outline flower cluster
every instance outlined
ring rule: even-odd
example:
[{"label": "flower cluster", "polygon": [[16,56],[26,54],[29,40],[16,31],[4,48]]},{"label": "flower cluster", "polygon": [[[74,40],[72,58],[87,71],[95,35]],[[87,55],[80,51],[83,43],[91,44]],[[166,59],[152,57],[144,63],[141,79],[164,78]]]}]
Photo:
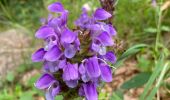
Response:
[{"label": "flower cluster", "polygon": [[82,9],[82,13],[79,19],[75,20],[76,29],[72,30],[67,27],[67,23],[68,11],[64,9],[61,3],[57,2],[48,6],[48,10],[53,13],[59,15],[56,17],[50,14],[47,20],[43,20],[43,25],[38,30],[35,35],[36,38],[41,39],[45,41],[45,46],[36,51],[32,56],[32,61],[37,62],[43,62],[43,75],[39,78],[35,84],[37,88],[46,91],[46,100],[54,100],[55,96],[60,93],[64,93],[70,90],[76,90],[80,96],[84,96],[88,100],[97,100],[98,97],[97,88],[102,81],[107,82],[112,82],[112,75],[111,68],[108,63],[115,63],[116,59],[115,54],[111,50],[114,43],[113,38],[116,34],[116,32],[112,25],[103,22],[112,16],[112,15],[103,9],[99,8],[93,13],[91,17],[88,14],[85,8]]}]

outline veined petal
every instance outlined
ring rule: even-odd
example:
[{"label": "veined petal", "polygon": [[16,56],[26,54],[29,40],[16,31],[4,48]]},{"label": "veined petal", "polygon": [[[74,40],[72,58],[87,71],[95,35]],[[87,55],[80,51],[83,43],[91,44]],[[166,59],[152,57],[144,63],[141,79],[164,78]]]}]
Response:
[{"label": "veined petal", "polygon": [[31,58],[33,62],[36,62],[43,61],[44,54],[47,52],[43,49],[45,48],[41,48],[39,49],[34,53],[33,53]]},{"label": "veined petal", "polygon": [[35,37],[39,38],[40,39],[44,39],[50,36],[55,34],[54,29],[48,26],[43,26],[35,33]]},{"label": "veined petal", "polygon": [[53,88],[52,91],[52,96],[54,97],[59,94],[59,93],[61,90],[59,84],[58,86]]},{"label": "veined petal", "polygon": [[105,46],[112,46],[114,43],[112,38],[111,35],[110,36],[107,32],[103,32],[96,38]]},{"label": "veined petal", "polygon": [[79,72],[81,75],[86,73],[86,70],[83,64],[80,64],[79,68]]},{"label": "veined petal", "polygon": [[77,51],[77,50],[74,45],[71,44],[67,46],[64,51],[64,54],[66,58],[70,58],[74,57]]},{"label": "veined petal", "polygon": [[44,67],[45,71],[49,72],[53,72],[51,73],[56,72],[59,70],[58,63],[57,61],[53,62],[45,61],[44,63]]},{"label": "veined petal", "polygon": [[58,60],[61,56],[62,53],[60,49],[55,45],[48,51],[47,51],[44,57],[47,61],[54,61]]},{"label": "veined petal", "polygon": [[85,96],[84,89],[82,85],[79,89],[79,95],[81,96]]},{"label": "veined petal", "polygon": [[98,98],[97,89],[96,91],[96,86],[92,83],[85,83],[87,84],[83,84],[84,92],[85,92],[85,96],[87,99],[88,100],[97,100]]},{"label": "veined petal", "polygon": [[86,74],[88,73],[86,73],[82,75],[81,76],[82,81],[86,83],[86,82],[90,81],[90,77]]},{"label": "veined petal", "polygon": [[44,89],[48,88],[55,82],[56,82],[55,78],[49,74],[43,74],[37,81],[35,84],[35,87],[39,89]]},{"label": "veined petal", "polygon": [[86,67],[85,65],[88,75],[92,78],[94,78],[99,77],[101,72],[100,71],[99,65],[97,57],[93,57],[89,58],[86,62]]},{"label": "veined petal", "polygon": [[109,25],[110,34],[113,36],[115,36],[117,33],[115,28],[111,25]]},{"label": "veined petal", "polygon": [[78,84],[78,80],[72,80],[70,81],[65,81],[67,86],[71,88],[75,88]]},{"label": "veined petal", "polygon": [[61,35],[61,41],[66,43],[70,43],[74,42],[74,41],[76,38],[76,34],[70,30],[68,29],[66,29]]},{"label": "veined petal", "polygon": [[62,59],[64,60],[60,60],[58,66],[60,69],[64,68],[66,65],[66,59]]},{"label": "veined petal", "polygon": [[54,100],[55,99],[54,96],[52,96],[51,90],[47,90],[45,94],[45,96],[46,100]]},{"label": "veined petal", "polygon": [[101,72],[101,77],[103,81],[107,82],[111,82],[112,80],[112,74],[111,69],[108,65],[104,65],[104,64],[100,66]]},{"label": "veined petal", "polygon": [[64,9],[63,5],[59,2],[54,2],[56,3],[51,4],[48,6],[48,10],[52,12],[63,12],[64,10]]},{"label": "veined petal", "polygon": [[112,15],[103,9],[102,8],[98,8],[98,10],[97,8],[94,14],[94,18],[97,20],[105,20],[111,17]]},{"label": "veined petal", "polygon": [[67,65],[63,70],[63,79],[64,81],[77,80],[79,77],[78,73],[78,69],[75,67],[79,66],[77,64],[73,64],[67,63]]},{"label": "veined petal", "polygon": [[104,58],[110,62],[114,64],[116,61],[116,55],[113,53],[115,52],[109,51],[105,54],[107,55],[104,55]]}]

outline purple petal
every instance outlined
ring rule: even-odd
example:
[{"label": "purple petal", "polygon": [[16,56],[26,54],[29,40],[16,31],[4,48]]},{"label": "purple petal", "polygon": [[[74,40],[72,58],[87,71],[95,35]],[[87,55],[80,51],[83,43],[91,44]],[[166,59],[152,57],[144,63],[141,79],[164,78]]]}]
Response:
[{"label": "purple petal", "polygon": [[116,56],[112,51],[108,51],[104,57],[105,59],[114,64],[116,61]]},{"label": "purple petal", "polygon": [[40,39],[44,39],[50,36],[55,34],[54,29],[48,26],[43,26],[35,33],[35,37],[39,38]]},{"label": "purple petal", "polygon": [[76,34],[68,29],[66,29],[61,35],[61,41],[66,43],[70,43],[74,42],[74,41],[76,38]]},{"label": "purple petal", "polygon": [[103,81],[107,82],[111,82],[112,80],[112,75],[111,68],[109,66],[105,65],[101,65],[100,67],[101,71],[101,77]]},{"label": "purple petal", "polygon": [[79,95],[81,96],[85,96],[84,89],[82,85],[79,89]]},{"label": "purple petal", "polygon": [[47,52],[43,49],[45,48],[41,48],[39,49],[34,53],[33,53],[31,58],[33,62],[38,62],[43,61],[44,54]]},{"label": "purple petal", "polygon": [[60,60],[58,66],[60,69],[64,68],[66,65],[66,59],[62,60]]},{"label": "purple petal", "polygon": [[60,2],[56,2],[48,6],[48,10],[52,12],[63,12],[64,10],[64,8]]},{"label": "purple petal", "polygon": [[85,83],[87,84],[83,84],[84,92],[85,92],[85,96],[87,99],[88,100],[97,100],[98,98],[97,89],[96,91],[96,86],[94,84],[90,83]]},{"label": "purple petal", "polygon": [[58,60],[61,56],[62,53],[60,49],[55,45],[56,46],[54,46],[48,51],[46,53],[44,57],[47,61],[54,61]]},{"label": "purple petal", "polygon": [[71,88],[75,88],[78,84],[78,81],[76,80],[73,80],[69,81],[65,81],[67,86]]},{"label": "purple petal", "polygon": [[89,58],[86,62],[86,68],[88,75],[92,78],[99,77],[101,72],[100,71],[99,65],[97,57],[91,57],[93,58]]},{"label": "purple petal", "polygon": [[97,52],[99,52],[100,48],[101,48],[101,44],[99,43],[92,42],[91,49]]},{"label": "purple petal", "polygon": [[81,75],[86,73],[86,72],[85,68],[83,64],[80,64],[79,68],[79,72]]},{"label": "purple petal", "polygon": [[105,55],[106,53],[106,47],[105,46],[101,46],[98,53],[101,55]]},{"label": "purple petal", "polygon": [[56,83],[56,81],[53,76],[52,76],[48,74],[43,74],[37,81],[35,84],[35,87],[39,89],[44,89],[49,88],[55,81]]},{"label": "purple petal", "polygon": [[76,50],[75,46],[70,44],[70,45],[65,48],[64,53],[65,57],[70,58],[74,57],[76,53],[77,49]]},{"label": "purple petal", "polygon": [[111,25],[109,25],[109,28],[110,32],[109,33],[113,36],[115,36],[117,33],[115,28]]},{"label": "purple petal", "polygon": [[89,22],[90,18],[89,19],[87,11],[84,7],[82,10],[82,13],[80,17],[78,17],[80,18],[75,21],[75,25],[81,27],[81,28],[85,28],[87,23]]},{"label": "purple petal", "polygon": [[73,64],[67,63],[67,65],[63,70],[63,79],[64,81],[77,80],[79,78],[78,73],[78,69],[75,67],[79,66],[77,64]]},{"label": "purple petal", "polygon": [[57,72],[59,70],[58,63],[59,62],[54,61],[56,62],[51,62],[48,61],[44,62],[44,67],[45,71],[46,71],[49,72],[47,71],[54,73],[52,72]]},{"label": "purple petal", "polygon": [[55,99],[54,96],[52,96],[51,90],[47,90],[47,93],[46,91],[45,96],[46,100],[54,100]]},{"label": "purple petal", "polygon": [[105,20],[112,16],[112,15],[103,9],[102,8],[98,8],[98,10],[97,8],[94,14],[94,18],[97,20]]},{"label": "purple petal", "polygon": [[90,78],[87,74],[88,73],[83,74],[81,77],[82,81],[86,83],[86,82],[90,81]]},{"label": "purple petal", "polygon": [[76,37],[74,44],[75,44],[75,48],[78,50],[80,50],[80,42],[78,37]]},{"label": "purple petal", "polygon": [[59,94],[60,90],[61,92],[60,86],[58,86],[52,89],[52,96],[54,97]]},{"label": "purple petal", "polygon": [[114,43],[112,38],[107,32],[103,32],[96,38],[105,46],[112,46]]}]

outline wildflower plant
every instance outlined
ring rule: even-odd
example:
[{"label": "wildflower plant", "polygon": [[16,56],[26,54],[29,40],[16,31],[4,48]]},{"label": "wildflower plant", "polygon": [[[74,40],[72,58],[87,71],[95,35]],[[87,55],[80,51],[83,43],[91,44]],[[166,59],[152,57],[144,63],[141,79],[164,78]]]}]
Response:
[{"label": "wildflower plant", "polygon": [[40,89],[45,91],[45,95],[47,100],[54,100],[56,95],[61,94],[65,97],[74,98],[79,96],[83,96],[88,100],[98,100],[98,88],[102,82],[112,82],[112,70],[110,65],[114,64],[116,60],[116,56],[115,56],[113,48],[114,42],[113,38],[116,34],[116,31],[112,25],[104,22],[109,18],[113,16],[102,8],[97,8],[91,16],[89,16],[87,10],[84,8],[82,8],[82,13],[78,19],[74,23],[76,28],[72,30],[68,28],[67,23],[69,13],[68,10],[64,9],[63,5],[59,2],[54,3],[49,5],[48,10],[53,13],[49,15],[48,19],[42,21],[43,24],[38,30],[35,34],[36,38],[44,40],[45,46],[37,50],[32,56],[32,62],[43,62],[43,73],[41,77],[37,81],[35,84],[36,88]]}]

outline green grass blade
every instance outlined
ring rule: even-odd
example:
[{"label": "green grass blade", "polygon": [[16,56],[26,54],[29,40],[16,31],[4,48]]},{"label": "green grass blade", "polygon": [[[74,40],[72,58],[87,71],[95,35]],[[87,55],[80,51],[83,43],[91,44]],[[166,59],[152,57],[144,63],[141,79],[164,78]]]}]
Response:
[{"label": "green grass blade", "polygon": [[[147,98],[146,100],[152,100],[152,99],[156,93],[159,88],[164,76],[165,76],[166,73],[169,68],[168,65],[168,63],[166,63],[163,68],[159,77],[156,85],[152,90],[150,94]],[[161,66],[160,65],[160,67],[161,67]]]},{"label": "green grass blade", "polygon": [[143,94],[140,96],[140,100],[145,100],[145,98],[147,95],[150,89],[150,86],[151,88],[153,84],[156,79],[159,75],[163,67],[161,67],[163,63],[164,57],[165,56],[161,56],[157,63],[155,68],[152,74],[145,87],[144,90]]}]

